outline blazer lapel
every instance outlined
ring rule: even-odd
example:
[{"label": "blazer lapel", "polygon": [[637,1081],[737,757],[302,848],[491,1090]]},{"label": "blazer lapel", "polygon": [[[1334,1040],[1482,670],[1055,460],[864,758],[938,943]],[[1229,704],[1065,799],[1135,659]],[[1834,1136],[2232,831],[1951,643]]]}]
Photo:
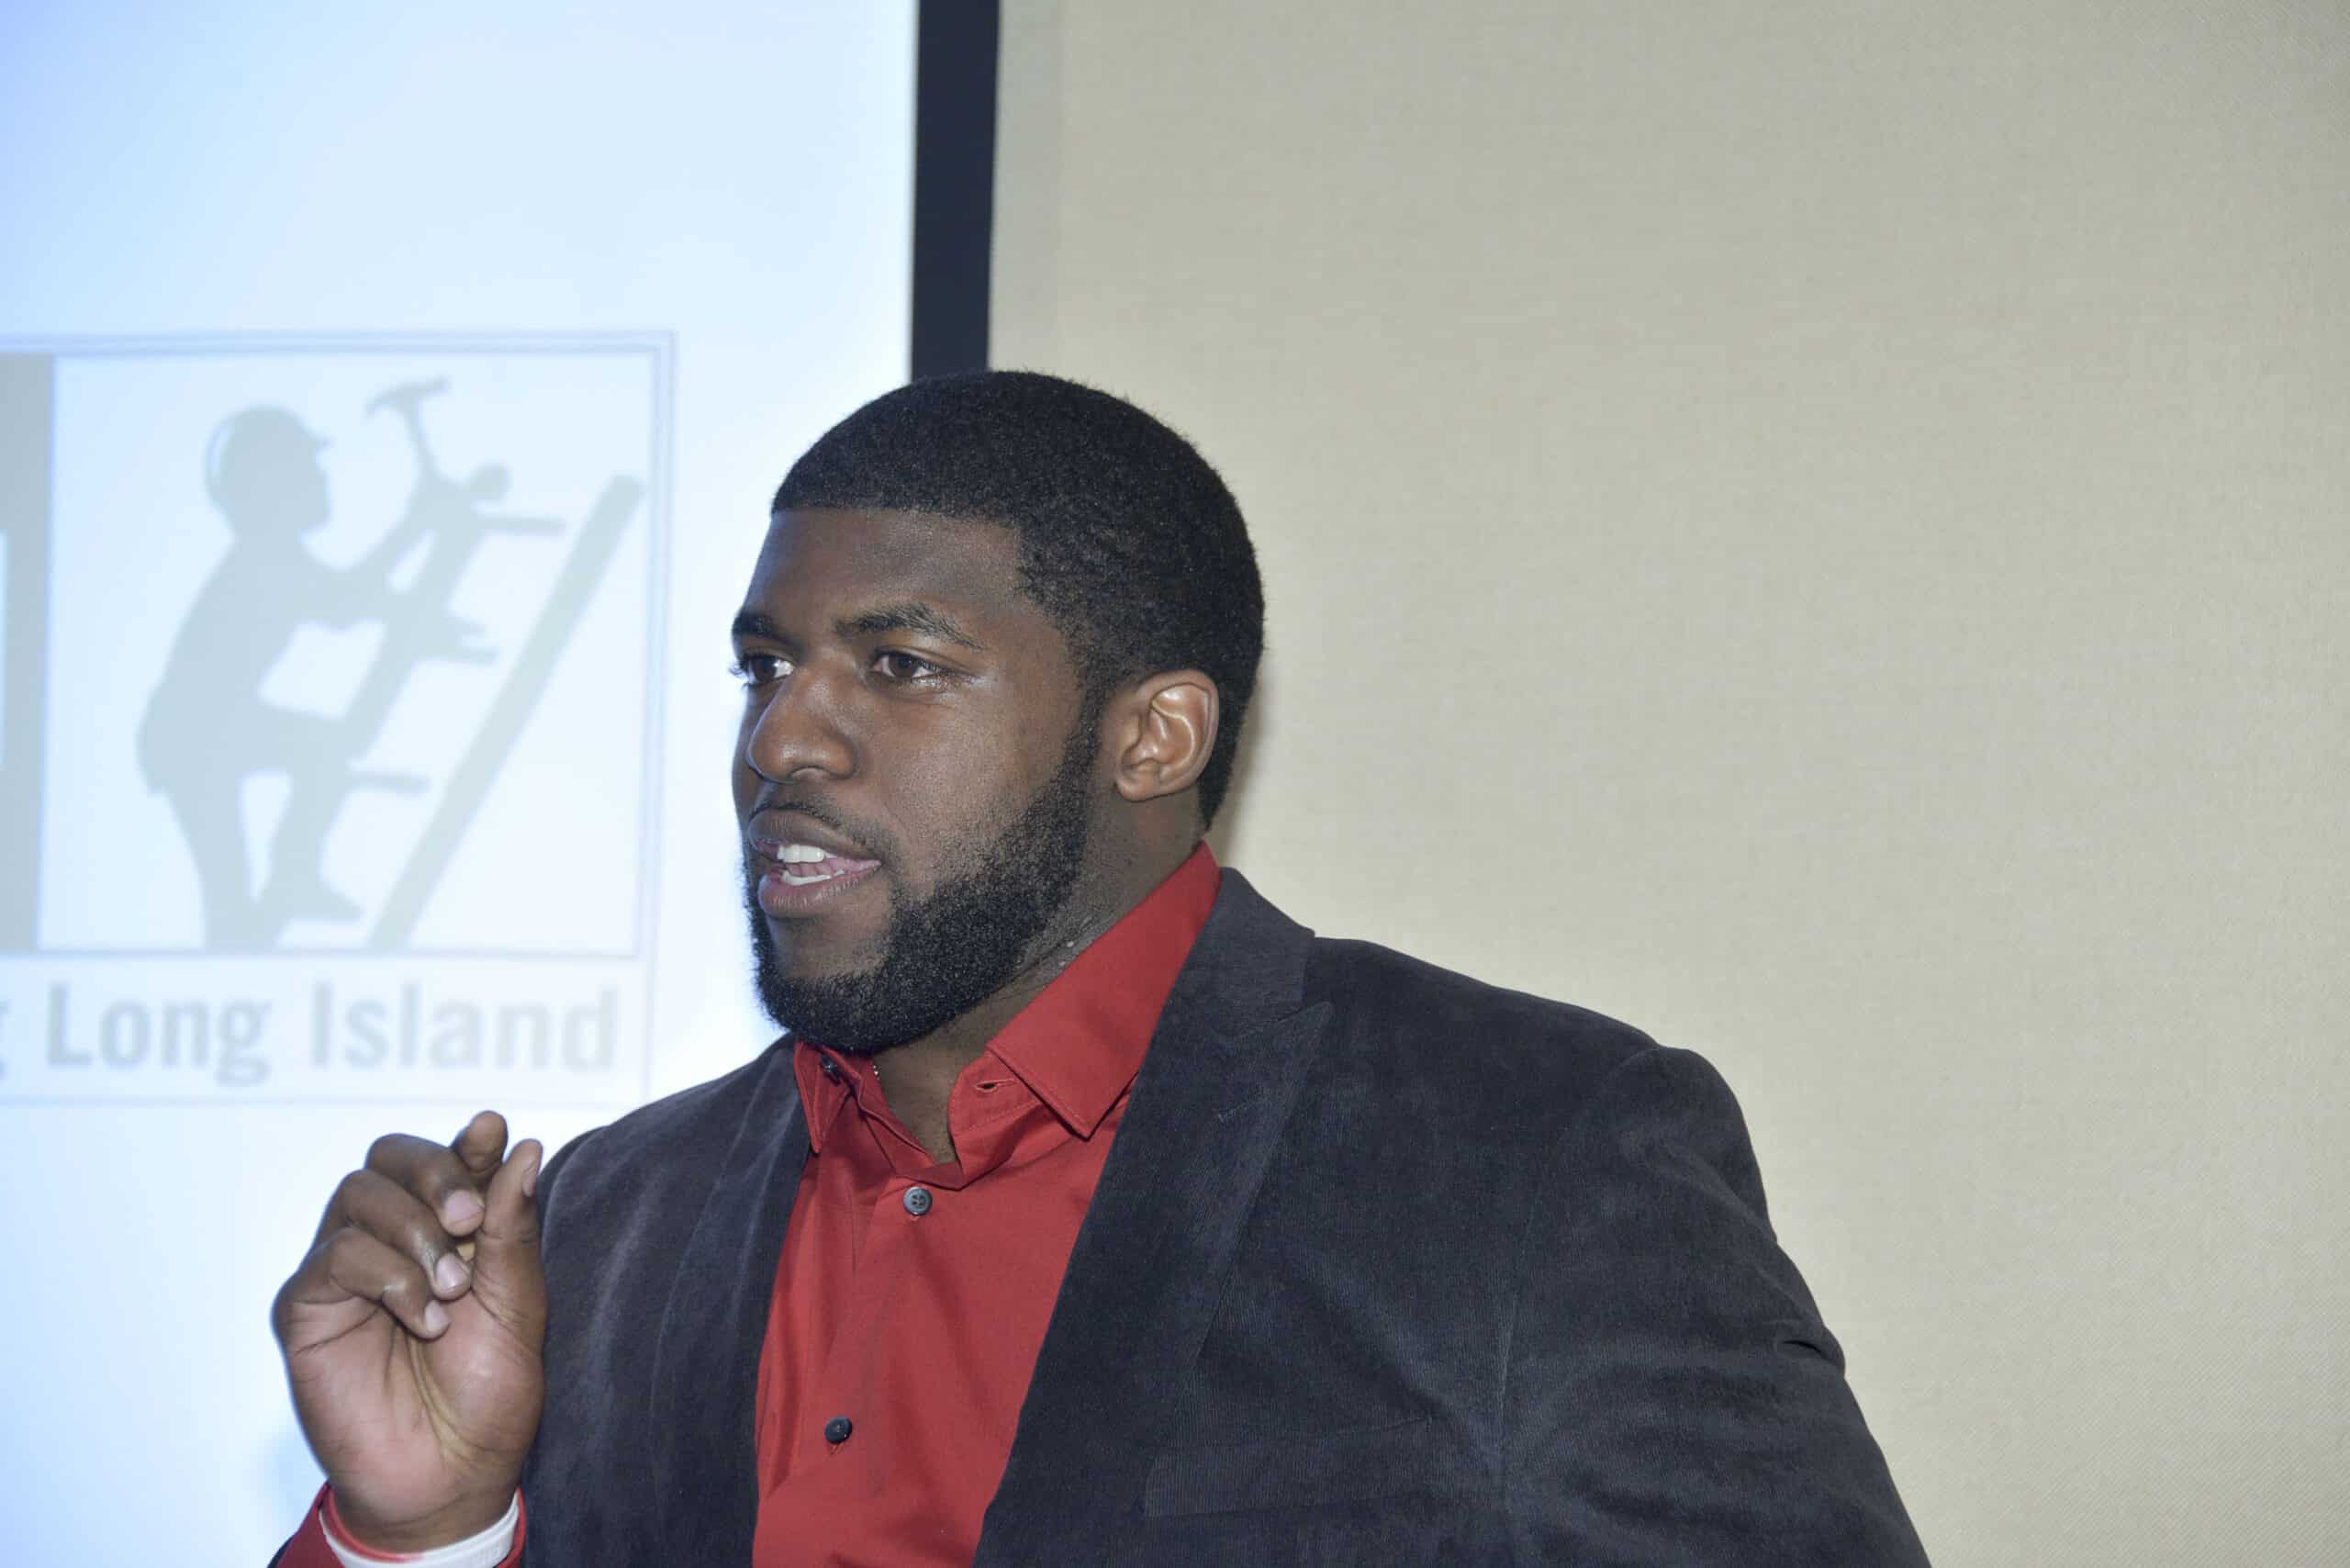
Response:
[{"label": "blazer lapel", "polygon": [[689,1223],[660,1325],[654,1371],[651,1429],[644,1435],[660,1498],[665,1544],[677,1562],[749,1562],[759,1502],[755,1447],[757,1371],[787,1220],[808,1154],[808,1138],[791,1065],[791,1049],[787,1043],[771,1052],[771,1068],[757,1080],[699,1216],[679,1216]]},{"label": "blazer lapel", "polygon": [[1072,1253],[1036,1363],[1003,1478],[985,1519],[974,1568],[1046,1559],[1055,1540],[1097,1540],[1137,1505],[1145,1475],[1170,1425],[1169,1402],[1194,1361],[1215,1309],[1237,1236],[1329,1016],[1328,1003],[1304,1004],[1303,979],[1312,933],[1287,919],[1227,868],[1215,906],[1164,1009]]}]

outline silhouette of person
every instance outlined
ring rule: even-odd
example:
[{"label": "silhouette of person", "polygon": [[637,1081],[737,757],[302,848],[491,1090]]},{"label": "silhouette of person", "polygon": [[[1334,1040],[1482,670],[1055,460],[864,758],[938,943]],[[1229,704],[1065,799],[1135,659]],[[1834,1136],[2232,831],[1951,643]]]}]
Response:
[{"label": "silhouette of person", "polygon": [[[205,460],[207,489],[234,534],[232,549],[197,591],[139,728],[138,756],[146,781],[167,798],[187,842],[201,886],[207,946],[247,949],[268,946],[289,919],[352,920],[362,911],[326,883],[321,866],[324,839],[350,784],[352,761],[371,737],[354,734],[349,721],[281,709],[262,700],[261,686],[302,624],[346,627],[364,619],[386,619],[397,601],[388,577],[427,526],[412,511],[355,566],[337,570],[313,557],[301,540],[330,516],[327,477],[317,454],[327,444],[284,408],[252,407],[230,417],[213,433]],[[250,867],[241,787],[251,776],[286,776],[291,789],[257,889]]]}]

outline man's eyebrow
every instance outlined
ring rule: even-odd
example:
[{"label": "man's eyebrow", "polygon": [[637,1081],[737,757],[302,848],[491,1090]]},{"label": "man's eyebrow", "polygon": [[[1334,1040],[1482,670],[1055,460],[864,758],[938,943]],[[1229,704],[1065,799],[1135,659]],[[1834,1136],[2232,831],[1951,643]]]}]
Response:
[{"label": "man's eyebrow", "polygon": [[731,630],[731,638],[738,642],[747,638],[755,638],[779,642],[784,640],[779,630],[771,619],[759,611],[745,609],[738,612],[733,619]]},{"label": "man's eyebrow", "polygon": [[987,652],[985,646],[929,604],[917,600],[906,600],[880,606],[836,623],[836,631],[845,638],[877,635],[895,632],[916,632],[944,640],[978,654]]}]

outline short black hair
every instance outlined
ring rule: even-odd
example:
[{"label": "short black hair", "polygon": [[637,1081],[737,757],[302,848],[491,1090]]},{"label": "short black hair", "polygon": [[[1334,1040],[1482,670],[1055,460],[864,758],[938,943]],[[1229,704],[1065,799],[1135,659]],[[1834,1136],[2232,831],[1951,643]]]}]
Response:
[{"label": "short black hair", "polygon": [[984,371],[919,380],[872,400],[831,429],[794,464],[775,495],[772,510],[827,509],[921,512],[1006,524],[1017,531],[1023,585],[1070,643],[1092,711],[1120,684],[1164,669],[1198,668],[1214,681],[1220,699],[1219,734],[1198,784],[1203,822],[1212,823],[1224,799],[1262,651],[1264,606],[1257,562],[1237,504],[1215,471],[1183,437],[1130,402],[1086,385],[1034,372]]}]

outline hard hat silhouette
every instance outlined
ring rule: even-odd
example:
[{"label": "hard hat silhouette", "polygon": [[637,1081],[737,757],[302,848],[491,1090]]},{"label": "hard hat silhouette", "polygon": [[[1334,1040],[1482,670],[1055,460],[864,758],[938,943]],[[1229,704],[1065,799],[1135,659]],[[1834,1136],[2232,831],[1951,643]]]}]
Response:
[{"label": "hard hat silhouette", "polygon": [[280,407],[263,406],[247,409],[225,420],[215,431],[206,454],[206,484],[213,501],[234,521],[259,520],[265,514],[283,514],[290,505],[302,515],[297,523],[324,519],[324,496],[315,454],[329,442],[312,433],[295,415]]}]

